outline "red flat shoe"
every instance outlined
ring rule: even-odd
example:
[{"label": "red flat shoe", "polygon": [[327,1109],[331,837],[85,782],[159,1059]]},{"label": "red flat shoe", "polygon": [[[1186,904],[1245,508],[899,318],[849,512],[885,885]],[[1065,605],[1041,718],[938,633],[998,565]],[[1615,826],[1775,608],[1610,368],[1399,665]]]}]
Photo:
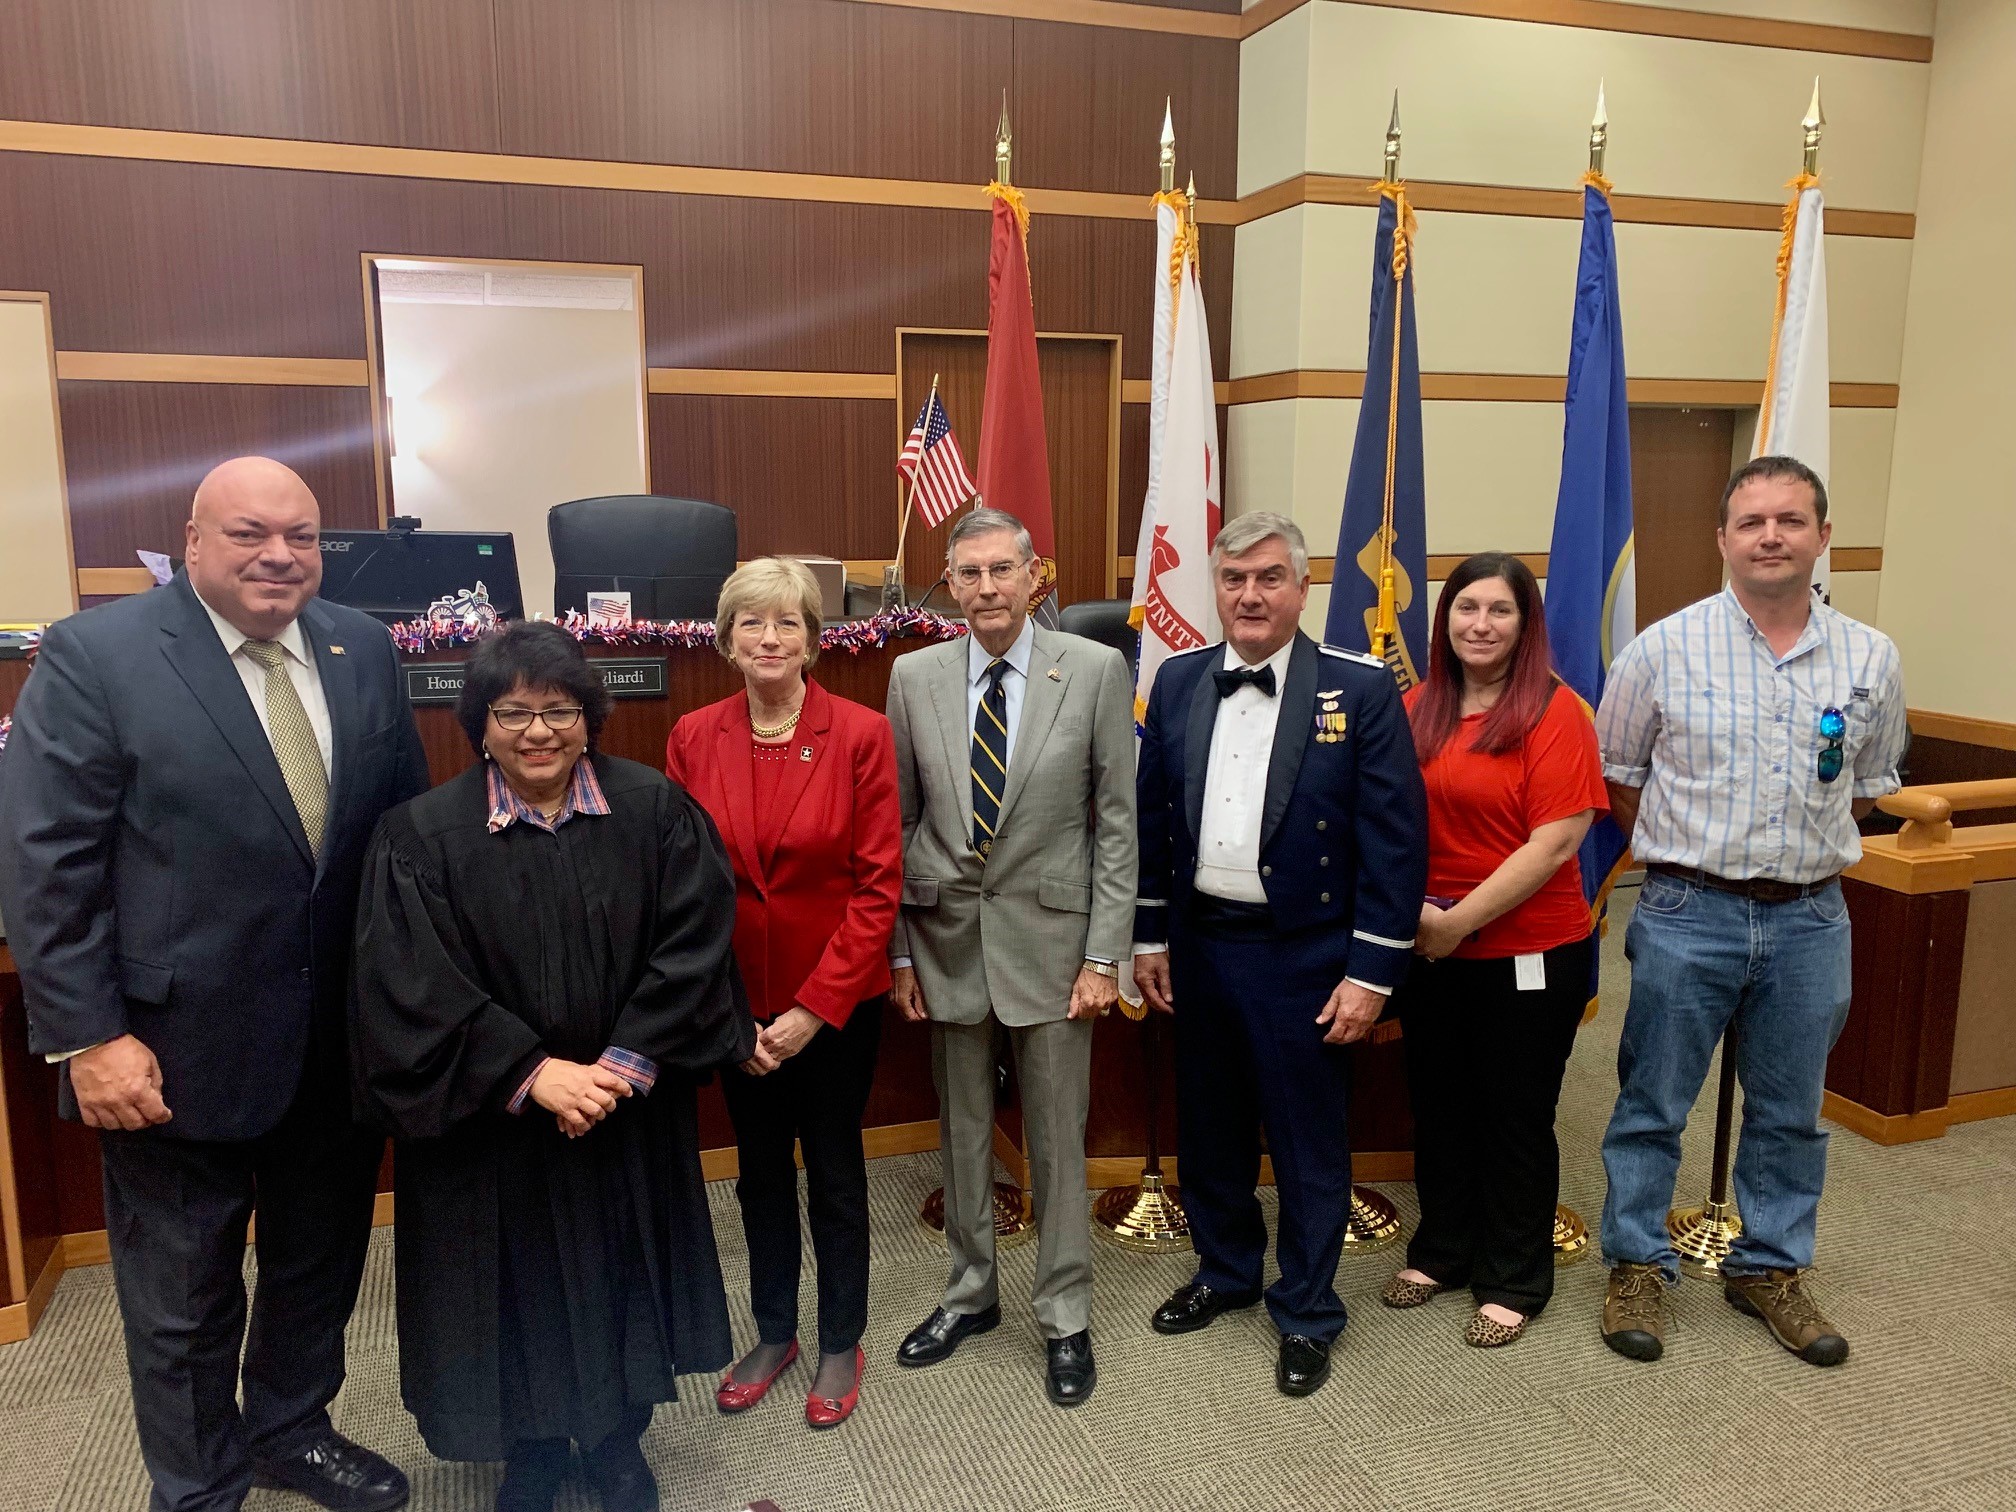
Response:
[{"label": "red flat shoe", "polygon": [[808,1395],[806,1406],[806,1419],[809,1426],[815,1430],[836,1427],[850,1417],[858,1403],[862,1376],[865,1369],[865,1355],[857,1344],[853,1384],[845,1395],[837,1398]]},{"label": "red flat shoe", "polygon": [[800,1350],[794,1339],[790,1344],[782,1360],[772,1372],[759,1381],[745,1383],[735,1380],[732,1368],[725,1376],[716,1391],[717,1408],[724,1414],[734,1414],[746,1411],[760,1403],[780,1375],[798,1359]]}]

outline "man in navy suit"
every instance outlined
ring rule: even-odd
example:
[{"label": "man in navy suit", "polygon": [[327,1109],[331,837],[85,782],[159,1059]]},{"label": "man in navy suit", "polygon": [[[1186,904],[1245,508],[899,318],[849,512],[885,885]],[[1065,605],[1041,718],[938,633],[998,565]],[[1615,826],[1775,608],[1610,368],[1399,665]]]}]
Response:
[{"label": "man in navy suit", "polygon": [[[281,463],[250,456],[221,464],[200,484],[186,530],[186,570],[165,587],[65,619],[46,633],[0,765],[0,902],[25,988],[31,1050],[61,1064],[60,1109],[101,1132],[106,1219],[140,1438],[157,1512],[238,1508],[254,1481],[298,1490],[337,1512],[387,1512],[407,1500],[407,1480],[395,1466],[335,1433],[327,1409],[343,1380],[343,1336],[361,1278],[383,1141],[352,1122],[343,1008],[362,853],[381,813],[427,788],[426,766],[390,637],[365,615],[314,599],[321,577],[318,504],[305,483]],[[241,1257],[256,1201],[258,1281],[247,1334]]]},{"label": "man in navy suit", "polygon": [[1266,1233],[1256,1190],[1264,1125],[1279,1197],[1278,1280],[1265,1295],[1281,1337],[1276,1386],[1291,1397],[1310,1394],[1328,1378],[1330,1345],[1347,1320],[1333,1283],[1349,1212],[1351,1167],[1347,1130],[1348,1046],[1367,1034],[1408,965],[1426,880],[1426,803],[1409,726],[1391,673],[1373,658],[1318,645],[1298,629],[1310,579],[1302,532],[1280,514],[1251,513],[1227,522],[1215,541],[1210,566],[1225,642],[1165,662],[1152,690],[1139,758],[1140,889],[1133,974],[1148,1004],[1175,1018],[1180,1172],[1200,1268],[1152,1317],[1157,1332],[1183,1334],[1260,1300]]}]

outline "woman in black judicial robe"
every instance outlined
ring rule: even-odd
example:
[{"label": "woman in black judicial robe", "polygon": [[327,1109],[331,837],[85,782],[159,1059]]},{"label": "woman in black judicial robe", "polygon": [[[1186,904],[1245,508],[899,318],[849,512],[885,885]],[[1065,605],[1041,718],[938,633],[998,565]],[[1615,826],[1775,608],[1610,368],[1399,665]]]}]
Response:
[{"label": "woman in black judicial robe", "polygon": [[755,1030],[731,952],[735,886],[720,838],[700,806],[655,770],[592,751],[610,699],[574,639],[551,624],[524,623],[482,643],[473,658],[458,712],[484,762],[385,816],[372,846],[360,905],[352,1037],[361,1104],[396,1137],[397,1309],[403,1397],[431,1451],[446,1459],[508,1459],[499,1512],[547,1512],[576,1442],[610,1512],[658,1507],[656,1488],[637,1443],[655,1403],[676,1398],[674,1374],[717,1370],[732,1358],[726,1302],[699,1162],[694,1086],[709,1071],[752,1055]]}]

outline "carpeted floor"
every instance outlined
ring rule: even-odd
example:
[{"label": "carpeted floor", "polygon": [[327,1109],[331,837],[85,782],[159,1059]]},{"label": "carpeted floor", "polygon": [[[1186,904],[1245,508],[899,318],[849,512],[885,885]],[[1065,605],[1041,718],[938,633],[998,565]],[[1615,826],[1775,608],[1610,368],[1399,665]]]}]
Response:
[{"label": "carpeted floor", "polygon": [[[803,1366],[764,1407],[737,1421],[715,1414],[711,1378],[687,1382],[684,1401],[660,1410],[646,1441],[670,1512],[724,1512],[765,1496],[787,1512],[1191,1512],[1195,1509],[1640,1509],[1752,1506],[1790,1512],[2016,1509],[2016,1267],[2008,1258],[2016,1205],[2016,1117],[1957,1127],[1942,1140],[1887,1150],[1836,1132],[1815,1286],[1855,1350],[1845,1367],[1823,1372],[1794,1360],[1704,1283],[1682,1285],[1663,1362],[1636,1365],[1606,1351],[1596,1330],[1604,1274],[1594,1259],[1564,1270],[1553,1306],[1510,1350],[1482,1353],[1459,1342],[1468,1307],[1454,1296],[1403,1315],[1376,1302],[1397,1253],[1346,1259],[1338,1279],[1352,1314],[1329,1386],[1308,1401],[1288,1402],[1270,1384],[1275,1340],[1259,1309],[1177,1341],[1150,1332],[1148,1312],[1191,1272],[1189,1256],[1140,1257],[1099,1245],[1094,1333],[1102,1378],[1094,1402],[1067,1414],[1044,1401],[1040,1345],[1026,1306],[1034,1246],[1004,1254],[1005,1325],[932,1370],[898,1372],[894,1345],[937,1299],[943,1252],[913,1217],[936,1178],[935,1154],[871,1164],[876,1259],[863,1407],[840,1431],[814,1435],[802,1425]],[[7,1512],[140,1512],[148,1492],[134,1437],[109,1270],[69,1273],[33,1339],[0,1349],[0,1507]],[[390,1231],[379,1231],[351,1336],[351,1380],[336,1409],[339,1426],[409,1468],[416,1512],[487,1512],[499,1469],[431,1461],[397,1400]],[[1560,1109],[1565,1198],[1594,1223],[1604,1191],[1597,1146],[1612,1096],[1619,1011],[1610,1006],[1581,1036]],[[749,1338],[740,1229],[729,1185],[711,1192],[740,1338]],[[1694,1201],[1705,1187],[1712,1090],[1691,1128],[1680,1195]],[[306,1500],[255,1491],[252,1512],[306,1512]],[[1609,944],[1621,1003],[1621,927]],[[561,1503],[570,1512],[595,1506],[577,1487]],[[1412,1221],[1412,1187],[1387,1188]]]}]

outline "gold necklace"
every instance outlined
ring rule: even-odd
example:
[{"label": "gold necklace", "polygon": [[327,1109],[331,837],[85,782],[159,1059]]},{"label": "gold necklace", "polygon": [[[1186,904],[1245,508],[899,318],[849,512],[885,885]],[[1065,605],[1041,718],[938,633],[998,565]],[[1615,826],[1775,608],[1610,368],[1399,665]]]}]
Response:
[{"label": "gold necklace", "polygon": [[752,715],[751,724],[752,733],[760,740],[776,740],[788,734],[800,720],[802,709],[802,704],[800,709],[795,711],[782,723],[773,727],[767,727],[757,724]]}]

